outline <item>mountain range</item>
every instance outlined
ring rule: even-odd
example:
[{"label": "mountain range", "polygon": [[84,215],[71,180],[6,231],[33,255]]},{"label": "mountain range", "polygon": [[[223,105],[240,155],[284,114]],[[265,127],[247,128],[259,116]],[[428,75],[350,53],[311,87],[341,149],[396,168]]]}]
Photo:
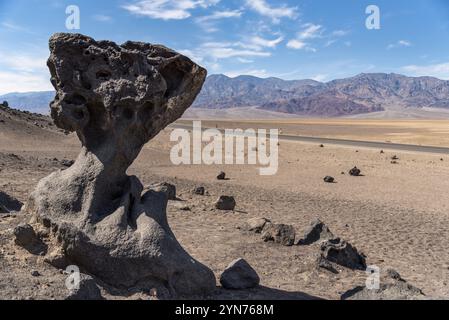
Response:
[{"label": "mountain range", "polygon": [[[434,108],[449,109],[449,81],[442,80],[431,77],[409,77],[397,74],[373,73],[362,74],[349,78],[335,80],[325,83],[312,80],[284,80],[277,78],[261,78],[250,76],[240,76],[233,78],[222,75],[212,75],[208,77],[201,92],[194,103],[193,108],[216,109],[222,109],[248,107],[256,107],[260,109],[304,116],[333,117],[366,114],[394,109],[409,110],[413,109]],[[33,112],[48,113],[48,105],[55,95],[52,91],[45,92],[16,93],[0,96],[0,101],[7,100],[10,106]]]}]

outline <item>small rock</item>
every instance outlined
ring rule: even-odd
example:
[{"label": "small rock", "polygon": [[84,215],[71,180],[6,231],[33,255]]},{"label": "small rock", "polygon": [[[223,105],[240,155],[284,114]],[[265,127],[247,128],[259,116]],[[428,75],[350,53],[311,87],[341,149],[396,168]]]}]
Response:
[{"label": "small rock", "polygon": [[335,263],[353,270],[366,270],[367,265],[366,264],[365,256],[358,253],[357,249],[350,244],[338,238],[328,240],[321,245],[321,252],[324,258],[331,262]]},{"label": "small rock", "polygon": [[380,284],[379,289],[369,289],[365,286],[360,286],[346,292],[341,296],[341,300],[424,300],[427,298],[424,294],[420,289],[413,286],[405,282],[397,281],[393,283],[384,283]]},{"label": "small rock", "polygon": [[399,281],[405,282],[405,281],[397,271],[393,269],[388,269],[386,272],[388,277],[394,280]]},{"label": "small rock", "polygon": [[220,280],[221,285],[226,289],[233,289],[237,290],[248,289],[253,288],[258,286],[260,282],[260,279],[256,271],[243,259],[237,259],[230,264],[221,275]]},{"label": "small rock", "polygon": [[349,171],[349,174],[352,176],[360,176],[361,172],[361,170],[356,167],[355,167],[353,168]]},{"label": "small rock", "polygon": [[272,222],[268,219],[264,218],[252,218],[254,219],[249,219],[245,224],[242,229],[248,231],[254,232],[257,233],[261,233],[264,228],[266,224]]},{"label": "small rock", "polygon": [[196,187],[193,191],[194,194],[204,196],[205,194],[205,188],[201,186],[200,187]]},{"label": "small rock", "polygon": [[390,159],[393,160],[399,160],[399,158],[395,155]]},{"label": "small rock", "polygon": [[390,162],[392,163],[390,164],[398,164],[398,162],[394,160]]},{"label": "small rock", "polygon": [[32,245],[38,241],[38,238],[32,226],[28,224],[23,224],[16,226],[13,232],[15,237],[15,241],[19,246],[26,247]]},{"label": "small rock", "polygon": [[334,238],[334,236],[327,226],[321,221],[318,219],[314,221],[313,221],[310,226],[305,233],[303,239],[299,240],[298,244],[303,245],[309,245],[321,240],[322,241],[328,240]]},{"label": "small rock", "polygon": [[100,289],[98,287],[95,281],[91,276],[84,274],[80,274],[80,280],[79,287],[74,289],[70,290],[70,292],[65,299],[68,300],[103,300]]},{"label": "small rock", "polygon": [[265,242],[272,241],[276,243],[286,246],[290,246],[294,245],[296,235],[294,227],[290,225],[281,224],[277,224],[267,223],[262,233],[262,238]]},{"label": "small rock", "polygon": [[324,148],[324,145],[322,144],[320,144],[320,148]]},{"label": "small rock", "polygon": [[225,180],[226,178],[226,174],[225,172],[221,172],[217,175],[217,179],[220,180]]},{"label": "small rock", "polygon": [[334,183],[335,179],[334,178],[330,176],[326,176],[324,179],[324,182],[329,183]]},{"label": "small rock", "polygon": [[380,154],[384,154],[384,150],[382,150],[381,149]]},{"label": "small rock", "polygon": [[236,201],[235,201],[234,197],[230,196],[220,196],[220,198],[216,201],[215,206],[216,209],[221,210],[234,210],[236,205]]},{"label": "small rock", "polygon": [[35,277],[39,277],[40,275],[40,274],[37,270],[33,270],[31,273],[32,276]]},{"label": "small rock", "polygon": [[316,263],[318,268],[321,268],[329,271],[335,274],[337,274],[339,273],[337,269],[332,265],[332,263],[327,260],[321,255],[320,255],[317,260]]},{"label": "small rock", "polygon": [[161,183],[159,183],[148,186],[150,187],[147,188],[157,192],[161,192],[167,195],[168,200],[177,200],[176,193],[176,186],[172,184],[165,182]]}]

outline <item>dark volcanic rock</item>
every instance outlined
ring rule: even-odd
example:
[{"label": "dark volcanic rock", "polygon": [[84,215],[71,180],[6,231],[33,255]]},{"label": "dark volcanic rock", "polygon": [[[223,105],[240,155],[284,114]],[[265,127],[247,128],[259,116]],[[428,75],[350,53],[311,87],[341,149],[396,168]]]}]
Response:
[{"label": "dark volcanic rock", "polygon": [[50,38],[50,56],[47,63],[57,95],[50,105],[52,118],[58,127],[68,132],[75,132],[81,141],[82,149],[74,164],[65,170],[60,170],[41,180],[27,202],[26,213],[33,217],[38,227],[46,230],[48,236],[45,240],[51,253],[60,251],[70,262],[111,286],[129,289],[138,284],[142,290],[148,289],[169,290],[172,296],[190,296],[207,294],[216,288],[216,280],[212,271],[191,257],[179,244],[168,224],[166,214],[167,198],[164,193],[144,189],[137,177],[127,175],[127,170],[139,154],[143,146],[169,124],[181,117],[197,96],[205,80],[207,72],[188,58],[166,47],[139,42],[128,42],[118,45],[110,41],[98,41],[80,34],[58,33]]},{"label": "dark volcanic rock", "polygon": [[265,242],[272,241],[281,244],[285,246],[290,246],[294,245],[296,235],[294,227],[290,225],[281,224],[277,224],[267,223],[264,228],[262,234],[262,238]]},{"label": "dark volcanic rock", "polygon": [[217,175],[217,179],[220,180],[225,180],[226,178],[226,174],[225,172],[221,172]]},{"label": "dark volcanic rock", "polygon": [[309,228],[306,231],[304,235],[303,239],[299,240],[298,244],[303,245],[309,245],[314,243],[318,241],[323,241],[331,239],[335,238],[334,237],[334,236],[327,226],[321,221],[318,219],[314,221],[313,221]]},{"label": "dark volcanic rock", "polygon": [[329,183],[333,183],[335,182],[335,178],[334,178],[330,176],[326,176],[324,179],[324,182]]},{"label": "dark volcanic rock", "polygon": [[360,254],[355,247],[343,240],[337,238],[335,239],[331,239],[321,244],[321,253],[324,258],[329,261],[348,268],[351,269],[366,270],[366,261],[364,255]]},{"label": "dark volcanic rock", "polygon": [[166,194],[168,200],[175,200],[177,199],[176,192],[176,186],[172,184],[165,182],[156,184],[150,186],[149,189]]},{"label": "dark volcanic rock", "polygon": [[220,278],[220,282],[223,287],[227,289],[247,289],[256,287],[260,284],[260,279],[256,271],[243,259],[237,259],[230,264],[225,270],[222,274]]},{"label": "dark volcanic rock", "polygon": [[219,210],[234,210],[236,205],[236,201],[235,201],[234,197],[230,196],[220,196],[218,200],[217,200],[215,204],[215,208]]},{"label": "dark volcanic rock", "polygon": [[360,176],[361,174],[361,170],[359,168],[355,167],[353,168],[349,171],[349,174],[352,176]]},{"label": "dark volcanic rock", "polygon": [[9,213],[13,211],[20,211],[23,205],[23,203],[14,198],[7,194],[1,191],[0,192],[0,213]]},{"label": "dark volcanic rock", "polygon": [[13,234],[14,234],[16,244],[24,248],[30,252],[34,254],[41,254],[46,253],[47,247],[43,241],[39,238],[34,229],[31,225],[27,224],[21,224],[14,228]]},{"label": "dark volcanic rock", "polygon": [[203,195],[201,196],[205,195],[205,188],[201,186],[200,187],[196,187],[193,191],[194,194],[199,195]]},{"label": "dark volcanic rock", "polygon": [[61,160],[61,164],[66,167],[70,167],[76,162],[72,160],[68,160],[64,159],[65,160]]}]

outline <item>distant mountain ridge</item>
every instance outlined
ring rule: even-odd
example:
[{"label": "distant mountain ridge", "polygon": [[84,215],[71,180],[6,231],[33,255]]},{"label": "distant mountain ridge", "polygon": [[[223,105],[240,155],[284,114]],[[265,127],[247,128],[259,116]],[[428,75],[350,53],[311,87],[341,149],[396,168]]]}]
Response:
[{"label": "distant mountain ridge", "polygon": [[12,93],[5,94],[0,96],[0,102],[7,101],[10,107],[26,111],[43,114],[49,114],[49,104],[55,96],[55,91],[43,91],[41,92]]},{"label": "distant mountain ridge", "polygon": [[242,76],[234,78],[230,78],[223,75],[211,75],[207,80],[202,91],[195,102],[193,107],[210,108],[221,108],[255,106],[268,110],[301,115],[332,117],[377,112],[393,107],[406,108],[449,108],[449,82],[431,77],[409,77],[397,74],[375,73],[371,74],[361,74],[350,78],[335,80],[325,83],[312,80],[297,80],[287,81],[275,78],[262,79],[250,76]]},{"label": "distant mountain ridge", "polygon": [[[397,74],[372,73],[362,74],[348,78],[335,80],[325,83],[313,80],[284,80],[277,78],[260,78],[252,76],[240,76],[233,78],[222,75],[212,75],[207,78],[202,90],[193,104],[193,108],[220,109],[247,107],[255,107],[266,110],[306,116],[331,117],[367,114],[397,108],[404,110],[408,108],[440,108],[449,110],[449,81],[442,80],[431,77],[409,77]],[[4,100],[8,101],[10,106],[24,110],[48,114],[50,101],[54,98],[54,91],[44,92],[14,93],[0,96],[0,102]]]}]

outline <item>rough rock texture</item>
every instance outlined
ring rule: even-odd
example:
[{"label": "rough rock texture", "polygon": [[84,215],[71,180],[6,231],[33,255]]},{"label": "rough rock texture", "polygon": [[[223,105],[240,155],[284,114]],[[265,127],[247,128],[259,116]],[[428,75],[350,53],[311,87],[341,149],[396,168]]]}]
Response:
[{"label": "rough rock texture", "polygon": [[351,269],[366,270],[366,266],[367,267],[364,255],[359,253],[355,247],[343,240],[336,238],[337,239],[332,239],[322,243],[321,247],[321,251],[322,255],[326,260]]},{"label": "rough rock texture", "polygon": [[56,172],[41,180],[35,190],[30,196],[25,210],[34,216],[33,222],[41,233],[47,233],[46,241],[49,246],[47,261],[61,262],[65,259],[112,286],[125,288],[136,287],[167,290],[174,296],[206,294],[215,288],[215,277],[211,270],[193,259],[178,243],[167,222],[166,213],[167,198],[163,193],[150,190],[144,193],[142,183],[134,176],[127,176],[126,171],[138,155],[144,145],[167,125],[179,118],[192,103],[202,87],[207,71],[187,58],[163,46],[134,42],[127,42],[121,46],[109,41],[97,41],[79,34],[61,34],[54,34],[49,41],[51,54],[47,64],[51,73],[51,81],[57,92],[54,100],[51,104],[51,115],[57,126],[69,132],[75,131],[82,143],[82,150],[74,164],[65,170]]},{"label": "rough rock texture", "polygon": [[226,174],[225,172],[221,172],[217,175],[217,179],[220,180],[225,180],[226,178]]},{"label": "rough rock texture", "polygon": [[334,236],[327,226],[321,221],[318,219],[312,222],[312,223],[305,233],[303,239],[300,239],[298,244],[301,245],[309,245],[316,242],[321,240],[322,241],[328,240],[334,238]]},{"label": "rough rock texture", "polygon": [[365,286],[359,286],[344,293],[341,297],[342,300],[425,300],[429,299],[422,291],[422,290],[408,283],[401,277],[397,271],[390,269],[388,269],[385,276],[380,279],[379,289],[369,289]]},{"label": "rough rock texture", "polygon": [[198,195],[204,196],[205,194],[205,188],[201,186],[200,187],[196,187],[193,191],[193,194]]},{"label": "rough rock texture", "polygon": [[91,276],[80,273],[80,280],[78,288],[69,291],[69,293],[66,298],[66,300],[103,300],[100,290],[95,281]]},{"label": "rough rock texture", "polygon": [[361,170],[359,168],[355,167],[353,168],[349,171],[349,174],[352,176],[360,176],[361,174]]},{"label": "rough rock texture", "polygon": [[272,241],[281,244],[285,246],[290,246],[294,245],[296,235],[294,227],[290,225],[281,224],[277,224],[267,223],[262,233],[262,238],[265,242]]},{"label": "rough rock texture", "polygon": [[172,184],[165,182],[161,183],[159,183],[149,186],[148,190],[149,189],[166,194],[168,200],[175,200],[177,199],[176,192],[176,186]]},{"label": "rough rock texture", "polygon": [[234,210],[236,205],[236,201],[235,201],[234,197],[230,196],[220,196],[218,200],[216,201],[215,205],[216,209],[221,210]]},{"label": "rough rock texture", "polygon": [[245,260],[240,258],[232,262],[225,270],[222,274],[220,278],[220,282],[224,288],[229,289],[246,289],[253,288],[259,285],[260,279],[256,271]]},{"label": "rough rock texture", "polygon": [[251,219],[250,219],[240,228],[244,230],[257,233],[261,233],[264,228],[266,224],[272,222],[268,219],[264,218],[253,218]]}]

